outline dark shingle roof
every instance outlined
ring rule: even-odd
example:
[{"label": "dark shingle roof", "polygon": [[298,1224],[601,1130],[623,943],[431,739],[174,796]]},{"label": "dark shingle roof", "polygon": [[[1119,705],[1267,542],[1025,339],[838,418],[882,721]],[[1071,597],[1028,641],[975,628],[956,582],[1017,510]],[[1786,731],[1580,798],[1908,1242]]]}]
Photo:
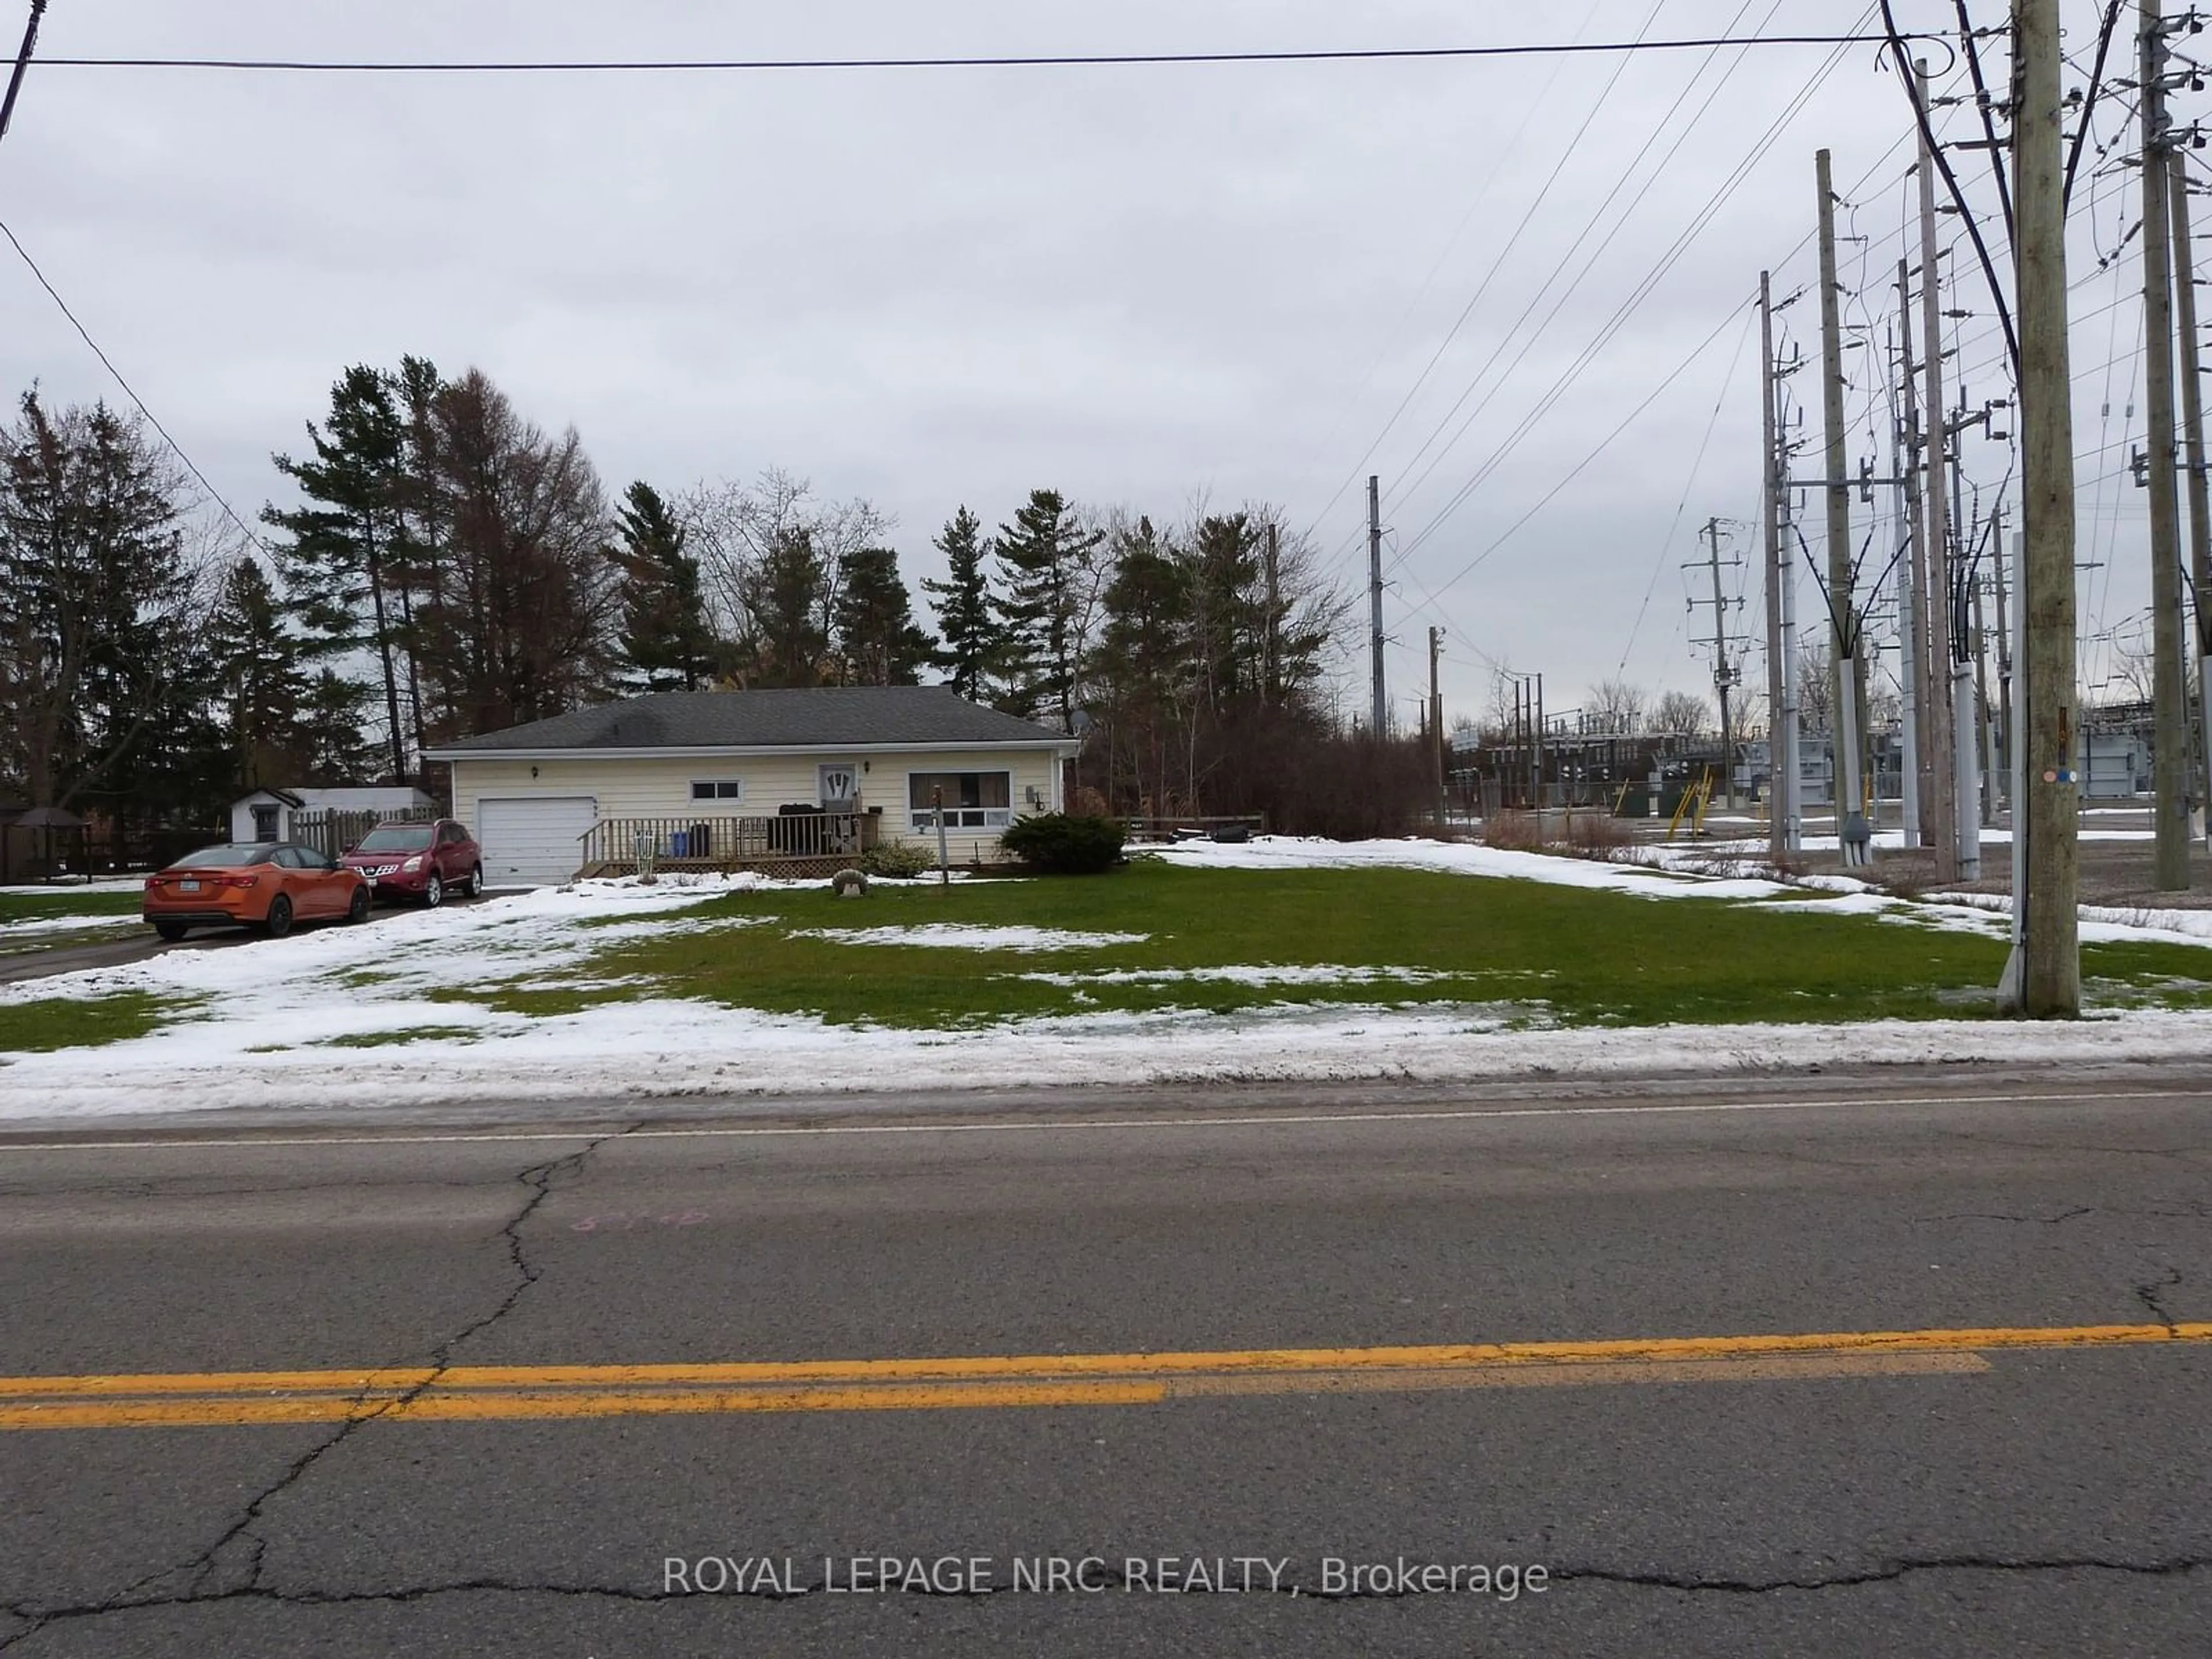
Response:
[{"label": "dark shingle roof", "polygon": [[1052,729],[965,701],[943,687],[836,687],[653,694],[579,708],[561,715],[436,746],[431,755],[510,750],[734,748],[816,748],[882,744],[968,745],[1072,740]]}]

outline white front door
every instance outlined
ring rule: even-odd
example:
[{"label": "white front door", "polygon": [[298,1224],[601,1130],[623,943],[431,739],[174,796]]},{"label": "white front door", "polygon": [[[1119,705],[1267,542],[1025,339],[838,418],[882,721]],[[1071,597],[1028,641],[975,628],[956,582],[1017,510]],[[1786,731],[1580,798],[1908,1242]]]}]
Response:
[{"label": "white front door", "polygon": [[817,768],[818,783],[818,804],[826,806],[833,803],[852,801],[859,796],[859,769],[857,763],[847,762],[821,763]]}]

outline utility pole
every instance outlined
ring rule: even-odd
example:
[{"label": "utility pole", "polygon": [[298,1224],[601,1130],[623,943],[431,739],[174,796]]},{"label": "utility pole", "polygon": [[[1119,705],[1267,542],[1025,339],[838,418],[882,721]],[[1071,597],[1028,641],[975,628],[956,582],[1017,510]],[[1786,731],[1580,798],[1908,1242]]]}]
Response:
[{"label": "utility pole", "polygon": [[2170,151],[2162,76],[2166,55],[2160,0],[2138,0],[2142,99],[2146,440],[2153,578],[2154,884],[2162,890],[2183,890],[2190,887],[2186,702],[2180,639],[2179,540],[2174,446],[2173,330],[2170,268],[2169,185]]},{"label": "utility pole", "polygon": [[1776,414],[1777,385],[1770,272],[1759,273],[1763,459],[1761,519],[1765,602],[1769,775],[1768,799],[1770,858],[1778,860],[1792,849],[1790,803],[1796,780],[1785,772],[1785,762],[1794,760],[1794,743],[1784,739],[1785,716],[1783,586],[1795,568],[1784,563],[1784,538],[1780,531],[1786,483]]},{"label": "utility pole", "polygon": [[2195,645],[2198,672],[2199,718],[2209,773],[2201,780],[2208,841],[2212,841],[2212,676],[2205,672],[2212,664],[2212,486],[2208,486],[2203,404],[2201,347],[2198,335],[2187,182],[2184,167],[2172,165],[2169,169],[2177,319],[2181,344],[2181,401],[2188,490],[2191,581],[2196,599]]},{"label": "utility pole", "polygon": [[1382,590],[1378,476],[1370,474],[1368,483],[1370,622],[1371,688],[1371,721],[1373,732],[1378,739],[1389,736],[1389,721],[1384,671],[1384,638],[1382,621]]},{"label": "utility pole", "polygon": [[4,138],[12,118],[19,94],[34,50],[39,26],[48,0],[32,0],[26,31],[4,95],[0,95],[0,138]]},{"label": "utility pole", "polygon": [[[1701,562],[1710,568],[1714,620],[1713,645],[1715,654],[1713,675],[1719,702],[1722,735],[1724,805],[1733,810],[1733,726],[1731,693],[1740,677],[1729,657],[1726,622],[1728,605],[1722,586],[1720,549],[1720,520],[1710,517],[1703,532],[1710,548],[1707,559]],[[1692,599],[1691,608],[1694,610],[1698,602]]]},{"label": "utility pole", "polygon": [[[2004,806],[2015,809],[2018,797],[2011,784],[2014,769],[2011,760],[2017,747],[2014,715],[2014,693],[2012,611],[2006,585],[2007,565],[2001,503],[1992,510],[1990,544],[1995,592],[1997,640],[1998,678],[1996,732],[1991,750],[1992,823],[1996,797],[2002,789]],[[2019,822],[2015,810],[2014,826],[2017,841]],[[2014,855],[2017,860],[2021,851],[2016,845]],[[2017,536],[2014,557],[2018,558]]]},{"label": "utility pole", "polygon": [[[1984,584],[1977,578],[1972,586],[1972,653],[1973,661],[1976,712],[1975,742],[1983,759],[1982,781],[1974,805],[1980,825],[1994,826],[1996,791],[1996,731],[1989,691],[1988,665],[1988,634],[1984,599]],[[1994,554],[1996,531],[1993,514],[1990,523],[1990,544]]]},{"label": "utility pole", "polygon": [[1815,155],[1819,200],[1819,264],[1821,295],[1828,579],[1834,726],[1832,735],[1839,850],[1850,860],[1850,819],[1864,816],[1862,745],[1864,678],[1857,658],[1860,632],[1853,589],[1843,372],[1831,153],[1824,148]]},{"label": "utility pole", "polygon": [[[1926,540],[1923,498],[1918,488],[1922,447],[1913,364],[1909,262],[1899,258],[1897,276],[1902,415],[1897,424],[1894,489],[1899,518],[1906,527],[1907,553],[1898,573],[1897,590],[1901,668],[1903,763],[1899,784],[1905,845],[1917,848],[1926,839],[1941,842],[1929,833],[1935,822],[1932,769],[1926,762],[1934,751],[1932,742],[1923,744],[1930,691],[1926,625]],[[1938,879],[1945,879],[1938,851]]]},{"label": "utility pole", "polygon": [[2024,555],[2019,576],[2025,614],[2016,656],[2025,684],[2014,775],[2024,779],[2024,797],[2015,796],[2015,860],[2025,864],[2015,925],[2015,965],[2008,969],[2002,1000],[2031,1018],[2077,1017],[2080,1011],[2078,891],[2078,797],[2073,755],[2075,684],[2075,487],[2063,199],[2063,121],[2058,0],[2015,0],[2014,235],[2023,471]]},{"label": "utility pole", "polygon": [[[1958,836],[1957,870],[1962,880],[1978,881],[1981,874],[1981,817],[1978,806],[1983,787],[1977,733],[1978,701],[1975,684],[1973,605],[1979,588],[1972,580],[1965,551],[1976,545],[1961,512],[1966,493],[1959,446],[1950,445],[1948,534],[1951,555],[1949,607],[1952,650],[1951,721],[1954,768],[1951,796]],[[1950,433],[1962,432],[1969,422],[1962,404],[1945,429]]]},{"label": "utility pole", "polygon": [[[1923,342],[1929,443],[1925,453],[1926,599],[1921,614],[1928,619],[1926,641],[1930,695],[1923,730],[1931,757],[1933,828],[1939,882],[1978,877],[1979,829],[1970,818],[1960,772],[1963,746],[1972,726],[1971,702],[1963,717],[1957,712],[1960,698],[1971,698],[1969,668],[1960,642],[1954,639],[1950,516],[1946,507],[1945,465],[1948,447],[1942,371],[1940,263],[1937,246],[1933,152],[1922,129],[1917,167]],[[1914,65],[1919,100],[1923,109],[1932,95],[1924,62]],[[1963,764],[1972,765],[1972,749],[1963,749]]]},{"label": "utility pole", "polygon": [[1445,754],[1439,681],[1439,660],[1443,629],[1433,625],[1429,629],[1429,697],[1426,721],[1431,741],[1437,827],[1442,830],[1446,821],[1446,781]]},{"label": "utility pole", "polygon": [[1543,796],[1546,756],[1545,748],[1546,732],[1543,689],[1543,678],[1540,672],[1534,676],[1534,761],[1537,809],[1540,811],[1544,805]]}]

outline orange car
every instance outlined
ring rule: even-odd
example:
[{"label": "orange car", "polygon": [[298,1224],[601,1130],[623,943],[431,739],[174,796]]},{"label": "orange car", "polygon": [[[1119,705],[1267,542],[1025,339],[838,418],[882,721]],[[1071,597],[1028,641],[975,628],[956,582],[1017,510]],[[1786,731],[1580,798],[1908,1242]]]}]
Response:
[{"label": "orange car", "polygon": [[368,920],[371,899],[371,886],[356,872],[340,866],[314,848],[291,843],[259,842],[216,845],[185,856],[145,880],[142,914],[163,939],[178,940],[194,927],[243,925],[276,938],[289,933],[295,921],[341,917],[354,924]]}]

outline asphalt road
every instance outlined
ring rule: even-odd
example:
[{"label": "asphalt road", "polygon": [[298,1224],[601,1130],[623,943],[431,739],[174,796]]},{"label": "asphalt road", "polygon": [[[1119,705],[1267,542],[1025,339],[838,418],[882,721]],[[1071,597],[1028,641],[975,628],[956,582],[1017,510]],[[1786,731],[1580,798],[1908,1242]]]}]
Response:
[{"label": "asphalt road", "polygon": [[[1743,1079],[1693,1086],[1229,1091],[908,1103],[909,1112],[544,1122],[527,1111],[453,1111],[455,1131],[332,1119],[290,1133],[234,1124],[0,1137],[0,1649],[12,1656],[1123,1654],[2202,1654],[2212,1648],[2212,1076],[2118,1070],[2102,1077]],[[881,1560],[921,1559],[921,1576],[886,1594],[831,1593]],[[1066,1561],[1064,1589],[1013,1588],[1018,1563]]]}]

